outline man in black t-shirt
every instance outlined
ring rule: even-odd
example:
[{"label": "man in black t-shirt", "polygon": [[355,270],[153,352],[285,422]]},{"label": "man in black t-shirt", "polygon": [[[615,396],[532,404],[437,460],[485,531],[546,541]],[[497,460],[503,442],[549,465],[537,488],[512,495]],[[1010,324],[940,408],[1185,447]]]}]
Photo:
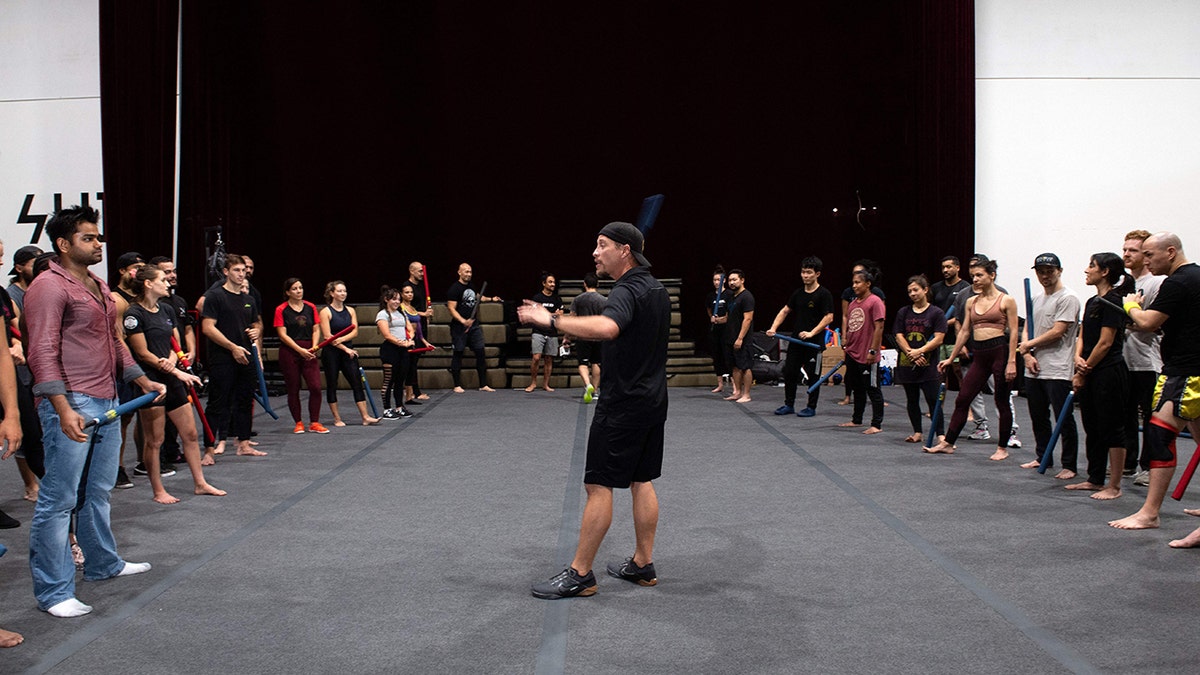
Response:
[{"label": "man in black t-shirt", "polygon": [[[956,256],[948,255],[941,260],[941,269],[943,276],[943,280],[931,285],[930,290],[932,296],[931,303],[941,309],[944,313],[949,312],[950,308],[955,305],[958,295],[964,291],[969,291],[971,283],[960,277],[961,262]],[[940,352],[943,358],[949,355],[956,337],[955,327],[959,322],[952,321],[952,317],[948,317],[948,330]]]},{"label": "man in black t-shirt", "polygon": [[462,360],[465,350],[469,345],[475,357],[480,391],[494,392],[487,382],[486,374],[485,345],[482,329],[476,319],[477,306],[479,302],[501,302],[499,296],[480,296],[471,286],[473,271],[470,265],[464,262],[458,267],[458,280],[447,290],[447,307],[451,315],[451,328],[452,349],[451,372],[454,382],[454,393],[463,393],[464,389],[461,385],[461,372]]},{"label": "man in black t-shirt", "polygon": [[732,364],[727,361],[724,336],[727,327],[724,318],[727,314],[727,307],[732,295],[725,286],[725,271],[719,264],[712,274],[713,290],[706,296],[706,311],[709,317],[710,327],[709,337],[714,373],[718,379],[717,384],[710,393],[723,393],[724,383],[729,379]]},{"label": "man in black t-shirt", "polygon": [[[1137,513],[1108,523],[1117,529],[1149,529],[1159,527],[1159,512],[1176,465],[1175,439],[1185,426],[1190,426],[1194,440],[1200,433],[1200,342],[1195,338],[1200,332],[1200,266],[1187,260],[1179,236],[1168,232],[1160,232],[1145,240],[1142,251],[1146,266],[1152,274],[1166,275],[1152,304],[1147,308],[1140,308],[1141,296],[1135,292],[1124,297],[1124,307],[1137,331],[1162,331],[1161,352],[1164,372],[1159,377],[1153,403],[1154,412],[1145,434],[1144,461],[1148,460],[1150,479],[1146,500]],[[1173,548],[1191,548],[1200,546],[1200,527],[1184,537],[1168,543]],[[1190,515],[1200,515],[1200,510],[1184,509]]]},{"label": "man in black t-shirt", "polygon": [[808,256],[801,263],[801,276],[805,286],[794,291],[788,302],[779,312],[767,332],[767,336],[775,336],[778,328],[789,315],[794,314],[792,337],[821,346],[820,350],[789,343],[787,347],[787,355],[784,367],[785,395],[784,405],[775,411],[775,415],[796,414],[801,417],[814,417],[820,393],[819,387],[808,394],[807,406],[798,412],[794,408],[798,379],[803,371],[806,383],[819,380],[821,364],[820,356],[825,343],[824,332],[833,320],[834,310],[833,297],[829,290],[818,284],[823,262],[815,256]]},{"label": "man in black t-shirt", "polygon": [[666,371],[671,301],[666,289],[649,272],[641,233],[632,224],[616,222],[606,225],[599,233],[593,256],[598,274],[611,276],[615,281],[602,314],[595,316],[555,316],[536,303],[527,302],[517,310],[522,323],[557,329],[583,339],[602,340],[605,370],[600,397],[589,435],[584,483],[587,495],[577,548],[571,566],[549,580],[532,585],[533,596],[550,599],[594,595],[597,584],[591,566],[612,518],[613,488],[631,488],[636,542],[635,554],[621,563],[608,563],[607,574],[647,587],[658,583],[653,563],[653,546],[658,520],[658,502],[652,481],[661,475],[664,429],[668,406]]},{"label": "man in black t-shirt", "polygon": [[[171,308],[174,323],[183,337],[182,347],[190,364],[196,363],[196,342],[193,319],[188,310],[190,306],[186,300],[176,292],[178,280],[175,264],[171,258],[164,256],[157,256],[150,259],[149,264],[163,271],[171,292],[162,302]],[[182,450],[178,442],[178,432],[169,416],[165,419],[164,432],[164,439],[160,452],[160,467],[183,460]]]},{"label": "man in black t-shirt", "polygon": [[[532,392],[536,389],[538,366],[544,360],[544,378],[543,389],[548,392],[553,392],[550,383],[554,357],[558,355],[559,347],[558,332],[553,328],[544,328],[536,325],[532,327],[531,344],[531,381],[524,391]],[[559,316],[563,314],[561,296],[555,292],[556,286],[556,277],[544,271],[541,275],[542,290],[530,298],[532,302],[542,305],[549,313]]]},{"label": "man in black t-shirt", "polygon": [[[594,400],[596,388],[599,384],[602,360],[601,342],[578,339],[569,335],[573,350],[578,361],[578,369],[585,386],[583,398],[584,403],[590,403]],[[601,314],[606,304],[606,297],[598,293],[598,277],[593,271],[585,274],[582,281],[585,291],[573,299],[570,310],[574,316],[595,316]]]},{"label": "man in black t-shirt", "polygon": [[245,265],[241,255],[228,254],[225,264],[226,279],[222,285],[205,293],[201,318],[201,329],[208,341],[207,358],[210,376],[208,416],[217,439],[217,448],[207,448],[203,464],[213,464],[213,455],[223,453],[226,436],[235,435],[238,439],[237,455],[262,456],[267,454],[254,448],[251,442],[250,427],[253,393],[257,383],[256,366],[249,360],[253,357],[250,346],[261,338],[261,310],[253,297],[241,290],[245,281]]}]

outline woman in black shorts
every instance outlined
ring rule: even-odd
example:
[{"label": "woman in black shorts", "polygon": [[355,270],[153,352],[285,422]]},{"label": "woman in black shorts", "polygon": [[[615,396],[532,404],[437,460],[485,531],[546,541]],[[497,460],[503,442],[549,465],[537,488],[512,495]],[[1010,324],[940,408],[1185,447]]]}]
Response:
[{"label": "woman in black shorts", "polygon": [[167,389],[165,399],[141,408],[138,413],[144,441],[143,457],[156,502],[163,504],[175,504],[180,500],[168,493],[163,486],[159,468],[159,456],[164,437],[165,420],[168,415],[181,436],[184,455],[193,478],[195,494],[222,496],[227,493],[207,483],[202,470],[197,428],[186,386],[199,384],[199,379],[179,368],[177,354],[170,343],[172,338],[181,343],[171,307],[159,302],[169,295],[169,288],[164,273],[156,267],[146,266],[140,269],[132,284],[135,296],[122,318],[129,349],[150,379],[165,385]]},{"label": "woman in black shorts", "polygon": [[[1091,257],[1084,275],[1087,285],[1095,287],[1096,295],[1088,300],[1084,308],[1081,326],[1076,342],[1075,372],[1071,381],[1079,404],[1086,437],[1085,445],[1088,464],[1086,481],[1067,485],[1066,489],[1095,491],[1093,499],[1110,500],[1121,496],[1120,488],[1126,450],[1123,420],[1127,413],[1129,385],[1128,369],[1123,356],[1123,347],[1126,317],[1124,312],[1102,302],[1101,297],[1120,307],[1125,295],[1135,291],[1134,279],[1124,273],[1123,259],[1115,253],[1097,253]],[[1113,467],[1106,485],[1105,473],[1108,466]]]},{"label": "woman in black shorts", "polygon": [[344,375],[350,385],[363,425],[377,425],[380,420],[368,414],[365,395],[360,376],[357,350],[353,350],[352,341],[359,331],[356,313],[344,304],[348,294],[344,281],[336,280],[328,283],[324,295],[327,304],[320,311],[322,339],[327,339],[348,328],[352,328],[349,333],[336,339],[323,349],[322,354],[326,380],[326,398],[336,427],[346,426],[338,411],[337,396],[338,374]]}]

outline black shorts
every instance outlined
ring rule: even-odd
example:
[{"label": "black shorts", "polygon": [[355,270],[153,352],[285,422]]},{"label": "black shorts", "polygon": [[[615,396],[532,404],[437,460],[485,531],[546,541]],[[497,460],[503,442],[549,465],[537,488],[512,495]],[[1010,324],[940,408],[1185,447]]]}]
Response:
[{"label": "black shorts", "polygon": [[734,368],[745,371],[751,370],[754,363],[754,359],[750,343],[746,340],[741,348],[733,351],[733,364]]},{"label": "black shorts", "polygon": [[1169,401],[1173,403],[1175,416],[1188,421],[1200,419],[1200,376],[1159,375],[1155,388],[1152,409],[1156,412],[1160,411],[1164,402]]},{"label": "black shorts", "polygon": [[577,358],[580,365],[601,365],[602,361],[601,356],[601,343],[594,341],[586,341],[580,340],[574,342],[572,348]]},{"label": "black shorts", "polygon": [[189,403],[186,386],[176,376],[155,372],[147,372],[147,377],[153,381],[163,384],[167,388],[166,396],[157,402],[149,404],[145,407],[164,407],[169,412]]},{"label": "black shorts", "polygon": [[629,428],[608,427],[599,417],[593,419],[589,434],[584,481],[585,484],[594,484],[615,488],[628,488],[632,482],[648,482],[661,476],[665,422],[660,422],[647,427]]}]

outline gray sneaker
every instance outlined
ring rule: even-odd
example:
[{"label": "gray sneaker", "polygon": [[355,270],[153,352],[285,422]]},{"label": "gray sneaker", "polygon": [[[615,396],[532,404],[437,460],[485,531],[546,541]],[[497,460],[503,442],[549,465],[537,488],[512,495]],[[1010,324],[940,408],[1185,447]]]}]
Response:
[{"label": "gray sneaker", "polygon": [[988,424],[985,423],[981,424],[977,424],[975,429],[968,437],[969,440],[976,441],[986,441],[992,439],[987,425]]},{"label": "gray sneaker", "polygon": [[1139,486],[1148,487],[1150,483],[1150,475],[1148,471],[1144,470],[1138,470],[1134,475],[1133,484]]}]

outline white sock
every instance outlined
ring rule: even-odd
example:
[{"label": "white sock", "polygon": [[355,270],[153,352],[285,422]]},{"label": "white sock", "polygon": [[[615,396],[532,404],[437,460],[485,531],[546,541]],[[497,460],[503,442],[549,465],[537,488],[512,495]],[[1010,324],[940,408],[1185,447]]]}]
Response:
[{"label": "white sock", "polygon": [[61,618],[72,618],[82,616],[91,612],[94,609],[73,597],[54,605],[46,610],[51,615]]},{"label": "white sock", "polygon": [[122,570],[115,576],[119,577],[133,575],[143,573],[149,571],[151,568],[151,564],[147,562],[145,563],[136,563],[126,562]]}]

